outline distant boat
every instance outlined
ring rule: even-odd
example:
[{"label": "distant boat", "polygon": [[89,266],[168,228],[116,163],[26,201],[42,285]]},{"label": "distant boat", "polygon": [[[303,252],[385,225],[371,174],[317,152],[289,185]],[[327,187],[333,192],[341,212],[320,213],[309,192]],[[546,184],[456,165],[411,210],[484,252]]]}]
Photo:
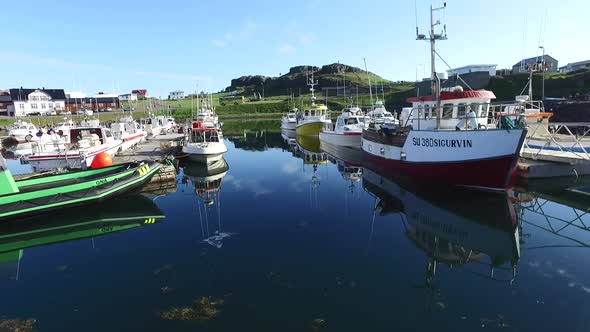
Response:
[{"label": "distant boat", "polygon": [[199,111],[198,115],[190,121],[185,133],[185,142],[182,150],[188,157],[192,161],[209,164],[219,161],[228,150],[224,142],[223,134],[216,116],[212,113]]},{"label": "distant boat", "polygon": [[134,121],[132,117],[123,117],[117,122],[111,124],[111,129],[113,136],[117,139],[122,141],[121,147],[121,151],[125,151],[146,140],[147,133],[141,126],[138,122]]},{"label": "distant boat", "polygon": [[292,131],[296,130],[297,120],[297,113],[300,111],[296,108],[294,108],[294,109],[282,117],[281,124],[281,129],[284,130],[292,130]]},{"label": "distant boat", "polygon": [[342,112],[338,117],[334,126],[328,125],[322,129],[319,135],[320,141],[339,146],[346,146],[360,149],[361,143],[361,137],[364,126],[365,119],[359,107],[344,108]]},{"label": "distant boat", "polygon": [[323,127],[327,124],[331,124],[331,120],[329,118],[327,106],[316,103],[315,90],[314,88],[318,83],[314,80],[312,72],[311,78],[308,84],[310,86],[311,98],[311,105],[304,107],[303,111],[300,111],[297,118],[296,131],[297,135],[308,136],[318,136]]}]

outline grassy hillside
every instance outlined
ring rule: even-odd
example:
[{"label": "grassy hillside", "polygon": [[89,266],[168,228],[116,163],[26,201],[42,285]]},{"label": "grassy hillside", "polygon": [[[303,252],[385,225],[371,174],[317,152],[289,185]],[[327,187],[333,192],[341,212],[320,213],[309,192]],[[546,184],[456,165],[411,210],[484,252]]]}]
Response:
[{"label": "grassy hillside", "polygon": [[[590,69],[586,69],[569,73],[553,73],[555,74],[546,73],[545,80],[545,97],[566,98],[576,97],[576,95],[583,95],[590,92]],[[493,77],[486,89],[493,91],[496,95],[498,100],[514,100],[515,96],[521,93],[528,82],[529,74],[520,74],[522,75],[499,76]],[[535,74],[533,77],[533,94],[536,100],[541,99],[542,89],[542,74]],[[527,88],[522,94],[529,94]]]}]

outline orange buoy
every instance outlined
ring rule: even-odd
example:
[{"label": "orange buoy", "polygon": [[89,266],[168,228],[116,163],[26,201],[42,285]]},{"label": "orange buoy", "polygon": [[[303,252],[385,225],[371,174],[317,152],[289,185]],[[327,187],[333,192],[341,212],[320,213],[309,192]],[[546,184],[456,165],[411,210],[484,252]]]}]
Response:
[{"label": "orange buoy", "polygon": [[91,168],[93,169],[97,169],[112,166],[113,163],[112,158],[109,154],[105,152],[101,152],[95,156],[91,164]]}]

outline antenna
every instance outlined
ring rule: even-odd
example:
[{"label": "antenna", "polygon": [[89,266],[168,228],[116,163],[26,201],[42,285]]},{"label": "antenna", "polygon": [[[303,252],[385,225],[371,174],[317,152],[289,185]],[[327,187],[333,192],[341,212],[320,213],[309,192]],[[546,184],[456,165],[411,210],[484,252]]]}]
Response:
[{"label": "antenna", "polygon": [[315,92],[315,86],[318,85],[318,81],[314,81],[314,75],[313,68],[312,66],[311,79],[308,79],[308,81],[307,85],[310,86],[311,97],[312,105],[313,107],[315,104],[315,99],[316,101]]},{"label": "antenna", "polygon": [[364,63],[366,72],[367,74],[369,86],[370,91],[370,95],[371,109],[372,109],[374,105],[373,102],[372,89],[370,77],[367,67],[366,60],[366,58],[363,58]]}]

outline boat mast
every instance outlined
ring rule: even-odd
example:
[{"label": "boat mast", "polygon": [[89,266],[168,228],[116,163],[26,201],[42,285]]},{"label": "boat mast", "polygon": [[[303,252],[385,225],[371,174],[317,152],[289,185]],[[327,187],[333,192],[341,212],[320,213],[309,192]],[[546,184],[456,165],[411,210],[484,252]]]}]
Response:
[{"label": "boat mast", "polygon": [[311,98],[312,106],[315,106],[316,97],[315,96],[315,86],[318,85],[318,81],[314,81],[314,76],[313,69],[312,67],[311,80],[310,78],[307,85],[310,86]]},{"label": "boat mast", "polygon": [[430,34],[428,38],[423,34],[419,34],[418,26],[416,29],[416,40],[429,40],[431,47],[431,87],[433,96],[436,98],[436,113],[437,115],[436,128],[440,130],[441,112],[440,89],[440,81],[436,73],[435,61],[436,51],[435,46],[436,40],[447,40],[446,25],[443,26],[443,32],[439,34],[435,33],[435,27],[441,24],[440,20],[434,21],[434,12],[440,11],[446,9],[446,1],[442,7],[436,8],[430,7]]},{"label": "boat mast", "polygon": [[373,102],[372,87],[369,73],[367,67],[366,60],[367,59],[363,58],[364,63],[369,85],[370,93],[371,110],[372,110],[374,106]]}]

